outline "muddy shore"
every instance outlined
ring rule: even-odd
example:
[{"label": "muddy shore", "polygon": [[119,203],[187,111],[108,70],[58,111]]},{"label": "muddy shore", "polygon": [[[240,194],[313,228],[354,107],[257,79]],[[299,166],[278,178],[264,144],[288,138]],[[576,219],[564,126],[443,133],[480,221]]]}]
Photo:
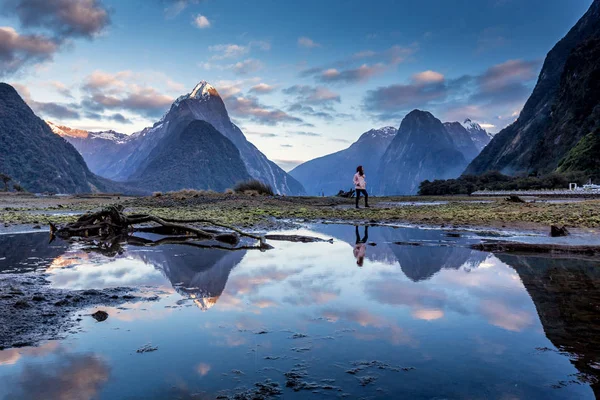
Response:
[{"label": "muddy shore", "polygon": [[5,231],[16,225],[41,226],[51,223],[59,224],[74,221],[81,214],[99,209],[110,204],[122,204],[126,212],[152,214],[162,217],[184,219],[207,218],[243,228],[258,230],[280,228],[294,222],[334,222],[423,225],[437,227],[481,228],[547,231],[552,224],[596,233],[600,231],[600,200],[574,199],[527,199],[527,203],[510,203],[501,198],[483,198],[464,196],[440,197],[372,197],[369,209],[354,209],[354,200],[334,197],[272,197],[240,195],[212,194],[191,191],[147,197],[95,196],[59,196],[38,197],[30,195],[0,195],[0,231]]}]

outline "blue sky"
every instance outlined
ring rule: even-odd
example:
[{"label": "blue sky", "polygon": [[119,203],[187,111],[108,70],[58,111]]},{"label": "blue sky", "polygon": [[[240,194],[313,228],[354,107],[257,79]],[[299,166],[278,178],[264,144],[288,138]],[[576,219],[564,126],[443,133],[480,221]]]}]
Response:
[{"label": "blue sky", "polygon": [[444,121],[472,118],[494,133],[513,121],[531,92],[546,54],[587,10],[593,0],[396,0],[374,1],[336,0],[320,1],[149,0],[0,0],[0,79],[15,85],[32,108],[43,118],[72,127],[92,130],[113,129],[130,134],[157,121],[177,96],[189,92],[199,80],[207,80],[218,89],[234,121],[265,154],[286,169],[300,162],[345,148],[362,133],[374,127],[390,125],[398,127],[404,115],[415,108],[428,110]]}]

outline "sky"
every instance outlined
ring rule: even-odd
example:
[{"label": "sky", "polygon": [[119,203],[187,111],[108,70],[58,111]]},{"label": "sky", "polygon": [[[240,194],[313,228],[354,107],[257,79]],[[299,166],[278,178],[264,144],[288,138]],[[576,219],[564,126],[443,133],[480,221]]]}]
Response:
[{"label": "sky", "polygon": [[233,120],[259,149],[286,170],[304,161],[346,148],[368,129],[400,125],[403,117],[414,108],[430,111],[443,122],[472,118],[494,134],[515,120],[533,88],[547,52],[562,38],[590,6],[593,0],[305,0],[299,1],[253,0],[0,0],[0,79],[13,85],[38,116],[62,125],[94,131],[111,129],[129,134],[156,123],[178,96],[190,92],[199,81],[206,80],[217,88]]}]

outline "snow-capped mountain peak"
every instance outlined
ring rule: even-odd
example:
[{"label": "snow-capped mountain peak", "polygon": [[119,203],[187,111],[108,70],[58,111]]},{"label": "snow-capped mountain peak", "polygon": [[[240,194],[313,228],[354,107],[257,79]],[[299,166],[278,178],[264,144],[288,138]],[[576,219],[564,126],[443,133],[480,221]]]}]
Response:
[{"label": "snow-capped mountain peak", "polygon": [[205,81],[201,81],[196,85],[192,91],[188,96],[188,98],[193,98],[197,99],[202,97],[202,98],[213,95],[214,96],[218,96],[218,93],[214,87]]},{"label": "snow-capped mountain peak", "polygon": [[89,136],[89,132],[85,130],[74,129],[68,127],[55,124],[50,121],[45,121],[46,123],[51,129],[54,133],[62,137],[82,138],[86,138]]},{"label": "snow-capped mountain peak", "polygon": [[471,119],[467,118],[462,124],[465,129],[470,132],[475,131],[480,131],[485,130],[477,123],[472,121]]},{"label": "snow-capped mountain peak", "polygon": [[385,139],[390,138],[396,135],[397,131],[397,129],[391,126],[388,126],[377,129],[372,129],[362,135],[359,139],[359,140],[363,140],[369,138],[380,138]]}]

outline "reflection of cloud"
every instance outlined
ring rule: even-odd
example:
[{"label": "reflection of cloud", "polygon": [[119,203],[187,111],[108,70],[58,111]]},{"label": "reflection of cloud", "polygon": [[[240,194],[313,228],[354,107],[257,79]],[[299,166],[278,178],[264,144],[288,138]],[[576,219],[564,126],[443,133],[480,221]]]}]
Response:
[{"label": "reflection of cloud", "polygon": [[382,279],[371,281],[366,283],[365,292],[373,299],[382,304],[397,305],[404,305],[421,308],[429,308],[426,306],[437,308],[444,306],[447,302],[447,295],[443,292],[434,290],[422,285],[407,282],[396,279]]},{"label": "reflection of cloud", "polygon": [[21,374],[11,386],[11,390],[6,399],[32,399],[37,398],[67,400],[85,400],[97,397],[102,386],[109,379],[109,367],[104,361],[93,354],[74,355],[65,353],[59,354],[59,358],[50,369],[46,364],[25,365]]},{"label": "reflection of cloud", "polygon": [[286,296],[283,301],[289,304],[296,305],[301,305],[305,306],[315,304],[325,304],[337,298],[340,293],[340,289],[334,287],[334,281],[325,281],[316,277],[312,276],[301,279],[295,279],[290,281],[290,285],[297,290],[293,295]]},{"label": "reflection of cloud", "polygon": [[528,327],[532,326],[536,320],[533,315],[523,310],[517,310],[511,309],[506,305],[497,301],[487,300],[483,300],[480,304],[480,312],[488,318],[489,323],[495,326],[511,331],[519,332]]},{"label": "reflection of cloud", "polygon": [[257,307],[263,309],[261,308],[265,308],[276,307],[280,305],[275,301],[271,299],[267,298],[254,298],[256,299],[251,299],[252,304]]},{"label": "reflection of cloud", "polygon": [[336,323],[341,320],[353,322],[365,328],[378,328],[374,331],[355,332],[354,336],[359,339],[364,340],[386,340],[395,345],[402,344],[415,344],[415,340],[408,335],[403,329],[394,323],[389,322],[386,318],[372,313],[365,309],[339,310],[331,309],[327,309],[322,312],[322,317],[328,321]]},{"label": "reflection of cloud", "polygon": [[211,366],[208,364],[204,363],[200,363],[196,368],[197,371],[200,376],[206,376],[211,369]]},{"label": "reflection of cloud", "polygon": [[256,293],[260,288],[269,284],[283,281],[293,275],[300,273],[302,269],[280,269],[275,266],[270,266],[258,269],[245,274],[236,275],[230,278],[226,286],[225,292],[231,295],[240,295]]},{"label": "reflection of cloud", "polygon": [[37,347],[15,348],[7,349],[0,352],[0,365],[13,365],[23,356],[40,357],[51,353],[55,351],[59,346],[59,341],[49,341]]}]

